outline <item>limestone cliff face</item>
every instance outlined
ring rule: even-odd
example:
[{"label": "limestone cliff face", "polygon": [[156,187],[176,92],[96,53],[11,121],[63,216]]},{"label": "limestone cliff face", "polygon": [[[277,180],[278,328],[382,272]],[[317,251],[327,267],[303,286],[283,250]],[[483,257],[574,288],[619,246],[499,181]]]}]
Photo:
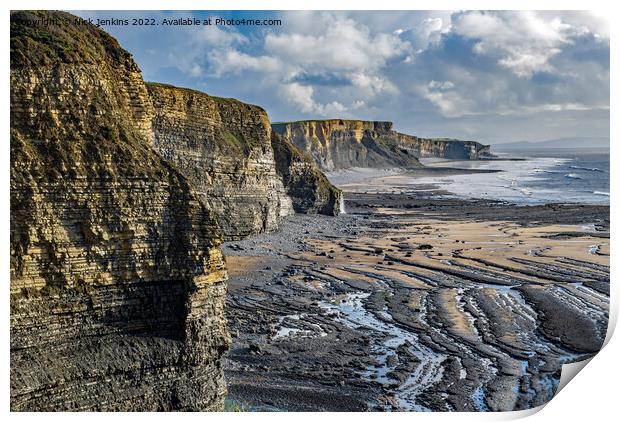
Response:
[{"label": "limestone cliff face", "polygon": [[437,138],[421,138],[414,136],[396,132],[392,132],[401,146],[417,157],[422,158],[433,157],[451,159],[473,160],[490,158],[494,156],[491,154],[489,145],[483,145],[474,141],[464,141],[455,139]]},{"label": "limestone cliff face", "polygon": [[[73,26],[73,15],[57,12],[17,12],[11,14],[11,103],[10,248],[11,410],[220,410],[226,391],[220,359],[230,342],[223,317],[227,275],[218,245],[221,241],[216,222],[183,177],[151,148],[152,107],[138,67],[114,39],[93,26]],[[27,24],[42,17],[63,20],[61,25],[44,26]]]},{"label": "limestone cliff face", "polygon": [[469,141],[428,139],[402,134],[392,130],[392,122],[349,120],[324,120],[322,121],[305,121],[285,123],[275,123],[271,125],[275,132],[310,155],[321,169],[328,171],[353,167],[420,167],[418,158],[429,157],[472,159],[485,158],[491,155],[488,146]]},{"label": "limestone cliff face", "polygon": [[282,217],[293,212],[291,200],[286,194],[281,178],[277,173],[271,141],[271,129],[267,113],[259,107],[242,103],[236,100],[213,97],[197,91],[158,84],[146,84],[154,106],[155,114],[153,121],[154,148],[185,175],[213,212],[226,239],[240,239],[252,234],[276,229]]},{"label": "limestone cliff face", "polygon": [[316,164],[324,171],[354,167],[377,167],[381,168],[396,167],[420,167],[419,161],[405,149],[400,147],[393,139],[389,139],[382,135],[390,132],[391,122],[378,122],[351,120],[324,120],[322,121],[305,121],[286,123],[272,123],[273,130],[284,139],[292,143],[313,158]]},{"label": "limestone cliff face", "polygon": [[300,213],[334,215],[344,211],[342,192],[331,184],[311,159],[294,145],[273,132],[272,137],[272,145],[274,152],[277,172],[282,178],[287,194],[291,197],[293,205],[295,211]]}]

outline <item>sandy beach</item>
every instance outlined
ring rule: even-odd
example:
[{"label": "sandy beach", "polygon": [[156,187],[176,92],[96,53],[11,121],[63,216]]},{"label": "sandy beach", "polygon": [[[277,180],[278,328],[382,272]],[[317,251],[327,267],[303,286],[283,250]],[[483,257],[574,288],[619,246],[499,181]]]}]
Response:
[{"label": "sandy beach", "polygon": [[347,214],[335,218],[295,215],[279,231],[224,245],[230,272],[228,320],[234,343],[225,363],[230,403],[248,410],[326,410],[501,411],[530,408],[551,400],[559,382],[561,364],[587,358],[600,349],[606,332],[609,304],[609,206],[569,205],[516,206],[502,202],[438,198],[433,188],[399,189],[399,175],[389,173],[384,176],[374,173],[361,182],[344,183]]}]

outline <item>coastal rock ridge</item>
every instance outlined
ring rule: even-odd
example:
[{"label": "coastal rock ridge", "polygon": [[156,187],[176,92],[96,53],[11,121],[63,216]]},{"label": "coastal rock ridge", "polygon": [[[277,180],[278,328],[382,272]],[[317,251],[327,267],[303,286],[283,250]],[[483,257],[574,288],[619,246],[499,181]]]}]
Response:
[{"label": "coastal rock ridge", "polygon": [[442,138],[422,138],[397,132],[392,130],[393,122],[381,121],[373,121],[330,119],[272,123],[273,131],[295,145],[310,156],[322,170],[327,171],[357,167],[387,168],[392,167],[414,168],[422,166],[417,158],[431,157],[454,159],[480,159],[491,158],[490,146],[473,141],[465,141]]}]

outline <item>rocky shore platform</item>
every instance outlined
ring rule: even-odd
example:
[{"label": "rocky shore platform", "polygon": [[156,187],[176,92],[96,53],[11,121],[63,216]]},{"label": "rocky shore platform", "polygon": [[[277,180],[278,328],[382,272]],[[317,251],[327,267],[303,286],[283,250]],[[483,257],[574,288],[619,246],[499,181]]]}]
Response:
[{"label": "rocky shore platform", "polygon": [[294,215],[278,231],[223,245],[230,274],[226,314],[233,342],[224,364],[229,390],[227,404],[246,410],[317,411],[505,411],[532,408],[551,400],[558,386],[562,364],[589,358],[601,348],[606,332],[609,308],[609,206],[573,205],[518,206],[500,202],[429,197],[427,192],[402,190],[389,194],[345,190],[346,214],[337,217]]}]

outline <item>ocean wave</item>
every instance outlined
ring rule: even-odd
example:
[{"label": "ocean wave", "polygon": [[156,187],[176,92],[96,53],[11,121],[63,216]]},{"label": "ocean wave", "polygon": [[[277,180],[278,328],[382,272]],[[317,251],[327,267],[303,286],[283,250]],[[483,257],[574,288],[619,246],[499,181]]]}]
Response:
[{"label": "ocean wave", "polygon": [[574,173],[568,173],[570,174],[566,174],[565,177],[575,179],[582,179],[584,178],[579,175]]},{"label": "ocean wave", "polygon": [[610,195],[610,193],[608,192],[596,191],[591,192],[595,195],[611,196]]},{"label": "ocean wave", "polygon": [[583,170],[597,172],[603,171],[598,168],[594,167],[594,168],[583,167],[579,166],[571,166],[569,167],[573,169]]}]

